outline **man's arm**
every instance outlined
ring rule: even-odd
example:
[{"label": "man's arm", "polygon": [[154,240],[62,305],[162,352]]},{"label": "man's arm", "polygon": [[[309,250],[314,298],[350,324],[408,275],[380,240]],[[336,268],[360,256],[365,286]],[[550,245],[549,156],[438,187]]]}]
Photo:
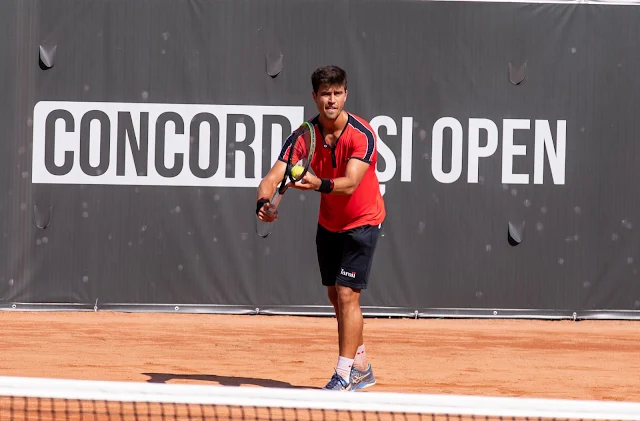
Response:
[{"label": "man's arm", "polygon": [[286,163],[280,160],[277,160],[272,167],[265,177],[261,181],[257,190],[257,199],[265,197],[271,199],[275,193],[276,189],[283,178],[286,170]]},{"label": "man's arm", "polygon": [[[291,133],[285,140],[283,144],[278,158],[268,173],[261,181],[258,187],[257,194],[257,199],[266,198],[271,199],[275,193],[278,185],[284,177],[287,166],[287,161],[291,152],[292,138],[295,133]],[[296,156],[294,152],[294,157]]]},{"label": "man's arm", "polygon": [[[333,187],[329,194],[344,195],[352,195],[360,183],[370,164],[358,159],[350,159],[346,167],[345,176],[336,178],[331,180],[325,180],[324,183],[333,183]],[[307,172],[303,178],[304,183],[299,182],[293,187],[302,190],[319,190],[322,186],[323,180],[314,175]]]},{"label": "man's arm", "polygon": [[353,140],[353,145],[349,154],[349,160],[346,167],[344,176],[333,179],[320,179],[313,175],[307,173],[303,179],[304,184],[296,183],[296,188],[307,190],[317,190],[323,193],[341,195],[350,195],[354,193],[372,162],[371,158],[376,149],[376,141],[374,133],[366,129]]},{"label": "man's arm", "polygon": [[271,214],[271,207],[269,202],[273,196],[279,184],[283,178],[286,170],[286,163],[280,160],[277,160],[265,177],[260,181],[257,191],[257,215],[260,220],[270,222],[277,218],[277,210],[275,214]]}]

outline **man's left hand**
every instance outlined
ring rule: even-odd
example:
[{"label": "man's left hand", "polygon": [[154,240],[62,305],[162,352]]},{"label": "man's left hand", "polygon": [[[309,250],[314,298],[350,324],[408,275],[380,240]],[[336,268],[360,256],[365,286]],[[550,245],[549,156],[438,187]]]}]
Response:
[{"label": "man's left hand", "polygon": [[295,183],[292,187],[301,190],[316,190],[320,188],[321,184],[321,179],[309,172],[307,172],[303,178],[303,179]]}]

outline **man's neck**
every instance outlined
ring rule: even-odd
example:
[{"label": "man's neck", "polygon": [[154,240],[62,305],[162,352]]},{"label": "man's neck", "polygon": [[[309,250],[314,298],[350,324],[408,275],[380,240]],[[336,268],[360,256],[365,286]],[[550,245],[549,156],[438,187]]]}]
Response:
[{"label": "man's neck", "polygon": [[340,115],[335,120],[331,120],[323,119],[322,116],[319,117],[319,121],[323,130],[324,134],[332,133],[336,132],[341,131],[347,123],[348,115],[346,111],[342,111]]}]

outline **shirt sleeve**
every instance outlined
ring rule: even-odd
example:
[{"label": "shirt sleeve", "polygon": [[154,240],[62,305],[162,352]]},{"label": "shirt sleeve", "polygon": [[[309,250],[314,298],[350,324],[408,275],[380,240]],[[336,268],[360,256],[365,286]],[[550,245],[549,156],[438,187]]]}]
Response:
[{"label": "shirt sleeve", "polygon": [[376,147],[375,134],[368,130],[360,131],[359,129],[357,133],[353,138],[353,145],[352,152],[349,158],[354,158],[370,164],[374,155],[376,151]]},{"label": "shirt sleeve", "polygon": [[291,134],[285,141],[282,146],[281,151],[277,159],[286,163],[287,162],[291,147],[292,143],[292,138],[293,134]]},{"label": "shirt sleeve", "polygon": [[[306,157],[308,151],[306,147],[304,142],[299,138],[297,143],[296,141],[296,146],[294,147],[292,163],[294,165],[300,160]],[[283,145],[278,159],[286,163],[288,159],[291,152],[291,148],[292,144],[293,135],[292,133],[285,141]]]}]

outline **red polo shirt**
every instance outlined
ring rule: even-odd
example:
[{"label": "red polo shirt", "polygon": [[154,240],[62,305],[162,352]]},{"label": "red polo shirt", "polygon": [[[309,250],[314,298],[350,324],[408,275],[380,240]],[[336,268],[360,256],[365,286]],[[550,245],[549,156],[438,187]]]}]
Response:
[{"label": "red polo shirt", "polygon": [[[376,135],[366,120],[349,113],[347,123],[333,148],[325,143],[319,125],[318,116],[311,121],[316,131],[316,147],[311,166],[313,173],[320,178],[337,178],[345,176],[347,165],[350,159],[357,159],[370,164],[357,188],[351,195],[327,194],[322,193],[318,221],[327,230],[337,232],[347,230],[364,225],[380,225],[386,216],[386,212],[376,173],[377,154]],[[285,161],[291,141],[287,140],[283,146],[279,159]]]}]

